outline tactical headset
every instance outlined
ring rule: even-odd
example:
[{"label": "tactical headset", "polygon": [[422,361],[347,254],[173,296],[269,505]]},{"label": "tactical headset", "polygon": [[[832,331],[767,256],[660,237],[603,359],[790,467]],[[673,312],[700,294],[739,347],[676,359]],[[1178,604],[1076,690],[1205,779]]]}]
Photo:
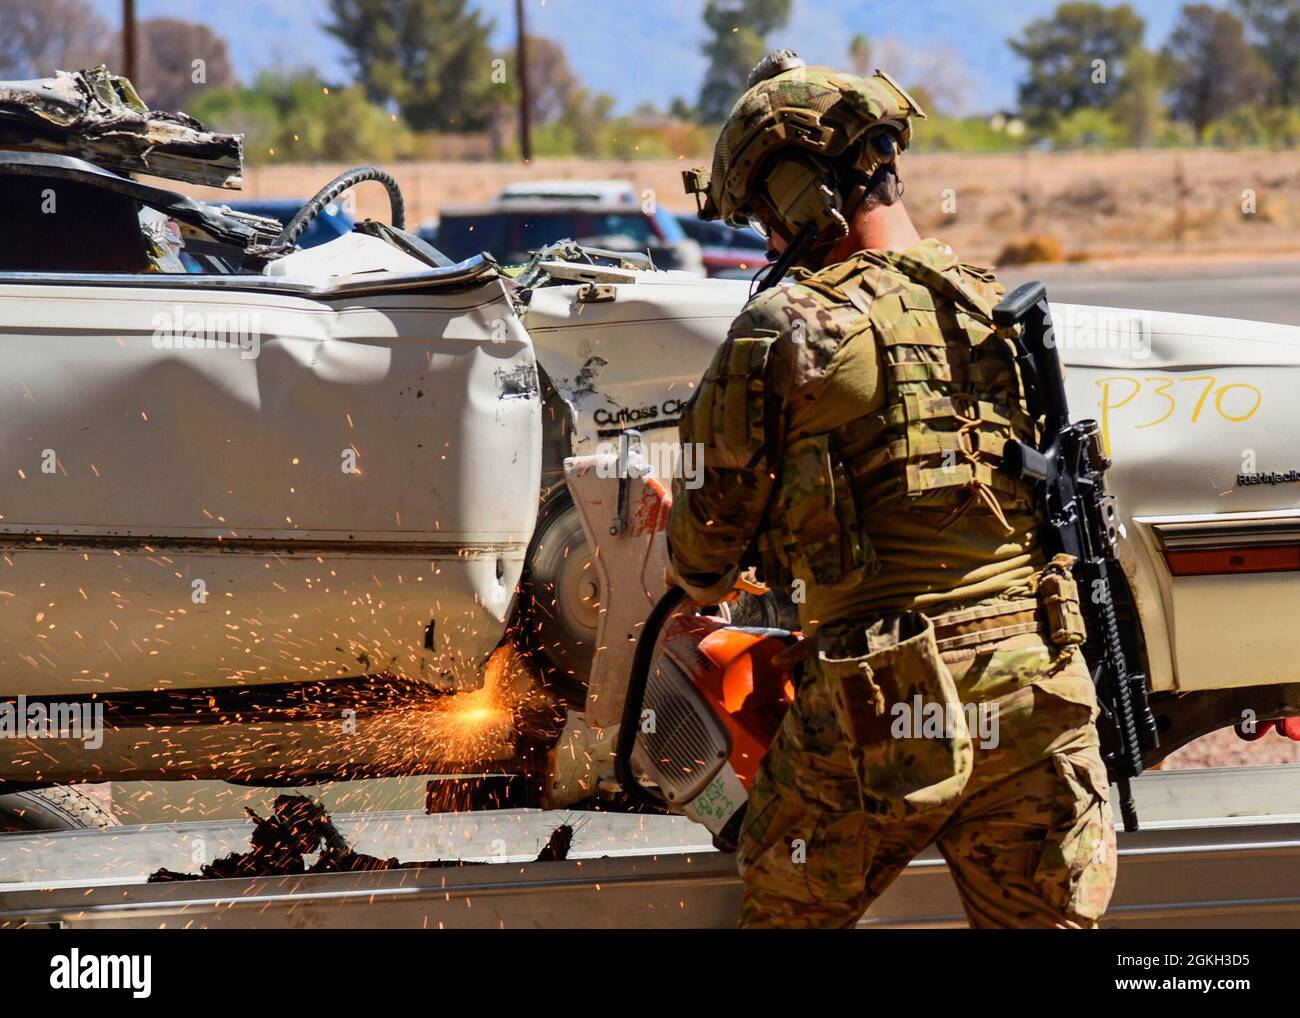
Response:
[{"label": "tactical headset", "polygon": [[821,253],[848,235],[850,220],[881,175],[894,167],[899,151],[897,137],[890,128],[882,126],[871,131],[859,144],[857,158],[832,160],[804,151],[786,149],[774,154],[760,176],[761,182],[752,195],[754,205],[747,217],[749,225],[764,238],[768,237],[769,227],[789,245],[810,223],[813,240],[806,253],[810,255]]}]

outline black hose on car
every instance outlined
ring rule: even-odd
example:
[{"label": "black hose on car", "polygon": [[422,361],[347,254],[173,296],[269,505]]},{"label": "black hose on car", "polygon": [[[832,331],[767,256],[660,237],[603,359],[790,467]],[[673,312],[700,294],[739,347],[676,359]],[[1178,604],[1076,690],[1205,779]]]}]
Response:
[{"label": "black hose on car", "polygon": [[306,229],[323,210],[344,192],[357,184],[370,181],[377,181],[385,187],[389,196],[392,226],[402,230],[405,225],[405,204],[400,188],[392,175],[376,167],[367,165],[351,169],[337,176],[309,199],[282,231],[270,248],[274,250],[291,250]]}]

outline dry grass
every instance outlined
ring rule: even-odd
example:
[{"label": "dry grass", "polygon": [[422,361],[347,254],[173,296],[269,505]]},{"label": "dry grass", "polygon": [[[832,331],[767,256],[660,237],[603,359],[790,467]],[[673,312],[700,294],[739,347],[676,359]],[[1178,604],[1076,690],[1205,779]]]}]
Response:
[{"label": "dry grass", "polygon": [[1007,243],[995,258],[996,263],[1001,266],[1018,265],[1049,262],[1059,262],[1065,259],[1064,250],[1058,238],[1050,234],[1039,234],[1016,239]]}]

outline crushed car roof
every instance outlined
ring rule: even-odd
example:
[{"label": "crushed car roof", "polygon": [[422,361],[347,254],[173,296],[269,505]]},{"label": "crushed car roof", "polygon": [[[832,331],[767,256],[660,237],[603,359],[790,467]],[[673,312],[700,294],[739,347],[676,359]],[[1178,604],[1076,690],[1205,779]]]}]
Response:
[{"label": "crushed car roof", "polygon": [[242,187],[242,136],[208,131],[199,121],[185,114],[148,110],[128,79],[110,74],[104,66],[75,72],[57,71],[54,77],[22,81],[0,81],[0,149],[23,150],[74,156],[119,172],[145,174],[192,183],[234,189]]}]

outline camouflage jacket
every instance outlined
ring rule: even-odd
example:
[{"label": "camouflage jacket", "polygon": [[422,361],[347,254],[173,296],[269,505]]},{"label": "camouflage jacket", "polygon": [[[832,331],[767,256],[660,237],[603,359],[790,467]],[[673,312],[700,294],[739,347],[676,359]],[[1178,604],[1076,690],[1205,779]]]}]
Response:
[{"label": "camouflage jacket", "polygon": [[[866,618],[892,611],[971,603],[1022,586],[1042,563],[1028,492],[1014,489],[995,467],[1001,437],[1033,435],[1020,405],[1015,371],[1003,344],[983,322],[1003,290],[989,272],[958,263],[947,245],[928,239],[906,252],[868,251],[814,273],[797,270],[796,283],[772,289],[752,299],[732,325],[679,424],[682,443],[696,443],[704,468],[698,488],[675,480],[668,535],[673,566],[694,598],[715,601],[730,589],[748,550],[761,553],[764,578],[773,587],[790,587],[806,633],[832,621]],[[891,411],[908,406],[957,406],[959,397],[986,410],[974,445],[988,451],[953,466],[945,461],[970,427],[961,417],[948,433],[932,427],[924,438],[929,459],[902,456],[889,477],[878,468],[893,448],[916,449],[923,426],[904,420],[902,432],[887,430]],[[970,313],[951,301],[966,295]]]}]

